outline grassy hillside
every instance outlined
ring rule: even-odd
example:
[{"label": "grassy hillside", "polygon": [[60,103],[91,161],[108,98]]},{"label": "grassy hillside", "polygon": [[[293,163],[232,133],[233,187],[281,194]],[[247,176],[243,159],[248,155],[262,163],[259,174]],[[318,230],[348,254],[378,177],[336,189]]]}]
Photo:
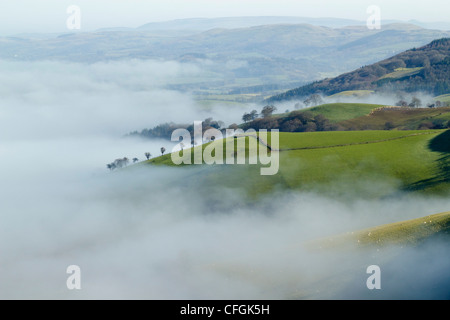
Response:
[{"label": "grassy hillside", "polygon": [[386,108],[374,110],[368,115],[345,120],[339,123],[342,127],[354,130],[374,130],[393,129],[393,128],[402,130],[409,129],[428,129],[437,126],[448,127],[450,119],[450,107],[443,107],[439,108]]},{"label": "grassy hillside", "polygon": [[415,245],[432,236],[439,235],[450,235],[450,212],[445,212],[405,221],[401,221],[393,223],[355,231],[350,231],[345,234],[314,241],[307,244],[308,248],[321,249],[330,249],[340,247],[351,244],[359,246],[375,246],[379,247],[389,245]]},{"label": "grassy hillside", "polygon": [[394,72],[389,73],[379,78],[379,80],[388,78],[395,79],[400,79],[407,76],[411,76],[420,73],[418,72],[424,68],[422,67],[419,67],[415,68],[398,68],[394,69]]},{"label": "grassy hillside", "polygon": [[[260,165],[220,165],[204,166],[204,170],[190,182],[202,185],[207,190],[217,184],[231,188],[237,188],[252,197],[279,189],[283,190],[290,189],[319,192],[319,193],[342,198],[358,196],[373,198],[388,196],[400,191],[441,194],[447,194],[450,189],[450,153],[448,141],[450,141],[450,131],[438,130],[420,131],[373,131],[293,133],[280,133],[279,172],[273,176],[260,176]],[[173,165],[169,155],[150,160],[145,163]],[[246,150],[251,137],[235,139],[246,139]],[[213,144],[224,143],[223,141],[217,141]],[[259,144],[258,148],[266,148]]]},{"label": "grassy hillside", "polygon": [[[362,116],[368,115],[372,110],[384,106],[382,105],[373,104],[351,103],[334,103],[332,104],[326,104],[310,108],[304,109],[298,112],[299,113],[307,111],[311,113],[315,116],[320,114],[324,116],[329,120],[333,122],[338,122]],[[294,110],[293,115],[297,113]]]},{"label": "grassy hillside", "polygon": [[330,98],[341,97],[362,97],[367,96],[375,92],[372,90],[351,90],[349,91],[344,91],[331,95]]},{"label": "grassy hillside", "polygon": [[440,101],[446,103],[450,103],[450,94],[447,94],[443,95],[435,97],[435,101]]},{"label": "grassy hillside", "polygon": [[241,126],[244,129],[252,128],[255,129],[278,129],[283,132],[337,131],[350,130],[411,130],[434,129],[444,129],[450,127],[450,107],[426,108],[393,107],[383,105],[356,103],[331,103],[272,116],[274,117],[258,119],[246,123]]},{"label": "grassy hillside", "polygon": [[370,130],[366,131],[340,131],[331,133],[327,132],[306,132],[301,134],[295,133],[281,133],[280,149],[285,151],[300,149],[308,149],[350,145],[367,144],[405,138],[412,136],[424,134],[432,134],[436,132],[432,130],[424,131],[375,131]]},{"label": "grassy hillside", "polygon": [[[360,132],[353,132],[348,135],[347,141],[348,145],[316,149],[293,150],[281,155],[280,172],[289,188],[316,189],[326,193],[334,193],[344,196],[356,191],[377,196],[382,196],[397,189],[412,191],[424,191],[437,192],[445,190],[449,185],[448,177],[444,180],[434,180],[446,176],[447,160],[443,160],[442,166],[437,165],[441,159],[440,154],[432,151],[429,146],[433,139],[440,135],[433,133],[416,132],[419,135],[406,135],[400,139],[397,132],[385,132],[381,133],[373,131],[373,136],[366,136],[367,143],[361,143]],[[326,137],[327,133],[316,133]],[[336,186],[346,187],[341,190]],[[379,142],[368,142],[372,139]],[[382,137],[386,140],[378,140]],[[334,136],[335,133],[328,133]]]}]

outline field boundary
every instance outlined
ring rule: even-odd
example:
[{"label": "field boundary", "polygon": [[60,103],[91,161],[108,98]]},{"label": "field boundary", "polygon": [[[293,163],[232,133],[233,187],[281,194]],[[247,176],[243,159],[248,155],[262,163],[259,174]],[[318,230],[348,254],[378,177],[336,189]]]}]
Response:
[{"label": "field boundary", "polygon": [[271,151],[279,151],[277,152],[286,151],[306,150],[323,149],[341,147],[369,144],[379,143],[392,141],[411,137],[431,134],[435,134],[437,132],[431,132],[427,131],[422,133],[416,133],[403,136],[386,139],[377,140],[360,142],[344,144],[340,144],[325,146],[315,146],[295,148],[285,148],[275,149],[271,146],[265,141],[258,136],[254,135],[240,135],[237,137],[250,137],[254,138],[261,144],[266,147]]}]

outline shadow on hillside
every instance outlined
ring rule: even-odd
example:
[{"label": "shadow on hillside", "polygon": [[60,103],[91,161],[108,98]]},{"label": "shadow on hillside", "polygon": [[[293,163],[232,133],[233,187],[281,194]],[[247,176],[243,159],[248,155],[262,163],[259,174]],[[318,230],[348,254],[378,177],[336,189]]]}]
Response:
[{"label": "shadow on hillside", "polygon": [[450,153],[450,130],[447,130],[430,141],[429,146],[430,149],[435,152]]},{"label": "shadow on hillside", "polygon": [[438,185],[442,183],[450,183],[450,130],[448,130],[437,136],[430,141],[428,146],[431,151],[435,152],[439,152],[442,156],[437,160],[437,166],[439,170],[438,174],[432,178],[419,181],[413,184],[408,185],[403,188],[403,190],[408,191],[417,191],[427,189]]}]

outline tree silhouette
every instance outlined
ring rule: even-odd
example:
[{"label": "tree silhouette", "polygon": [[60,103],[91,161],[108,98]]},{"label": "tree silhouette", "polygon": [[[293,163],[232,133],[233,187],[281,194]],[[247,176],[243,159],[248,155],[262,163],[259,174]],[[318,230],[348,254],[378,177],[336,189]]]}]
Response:
[{"label": "tree silhouette", "polygon": [[146,152],[145,155],[145,156],[147,159],[148,161],[151,156],[151,153],[150,152]]},{"label": "tree silhouette", "polygon": [[408,103],[404,100],[399,100],[396,104],[396,106],[407,107],[408,105]]},{"label": "tree silhouette", "polygon": [[304,100],[304,104],[307,106],[316,106],[322,104],[323,104],[323,100],[320,95],[316,94],[312,94],[308,99]]},{"label": "tree silhouette", "polygon": [[163,156],[166,150],[164,147],[161,147],[161,152]]},{"label": "tree silhouette", "polygon": [[413,98],[409,106],[411,107],[415,107],[417,108],[421,106],[422,104],[421,100],[416,97],[413,97]]},{"label": "tree silhouette", "polygon": [[264,106],[261,112],[263,118],[267,118],[270,117],[277,108],[275,106],[271,105]]},{"label": "tree silhouette", "polygon": [[242,118],[242,119],[245,123],[252,120],[252,115],[248,113],[245,113]]}]

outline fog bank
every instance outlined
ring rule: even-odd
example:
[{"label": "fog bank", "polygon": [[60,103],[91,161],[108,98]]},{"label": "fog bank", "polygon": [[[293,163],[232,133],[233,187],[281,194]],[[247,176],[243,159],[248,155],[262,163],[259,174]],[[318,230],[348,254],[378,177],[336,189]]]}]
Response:
[{"label": "fog bank", "polygon": [[[343,202],[314,193],[285,192],[268,195],[250,203],[240,188],[217,185],[214,195],[204,186],[186,185],[185,181],[204,173],[204,167],[187,168],[143,167],[109,172],[104,165],[120,157],[144,159],[145,151],[157,155],[166,142],[122,138],[122,133],[167,121],[191,121],[193,116],[203,118],[189,95],[163,90],[164,81],[154,81],[156,75],[169,78],[184,72],[199,72],[195,69],[180,70],[178,66],[136,62],[112,64],[77,65],[46,62],[17,64],[2,62],[0,66],[4,71],[0,77],[0,154],[2,161],[0,168],[0,299],[126,299],[130,298],[167,299],[273,299],[315,297],[336,298],[350,297],[362,290],[371,298],[365,290],[365,266],[377,263],[392,269],[390,290],[384,291],[388,297],[407,297],[410,291],[395,279],[402,269],[412,261],[417,261],[417,276],[433,258],[435,274],[418,280],[421,297],[436,297],[427,284],[445,275],[442,270],[448,270],[448,258],[441,251],[449,246],[438,241],[428,255],[420,248],[412,249],[392,262],[372,256],[343,252],[320,253],[307,251],[302,244],[312,239],[449,210],[450,199],[407,196],[379,201],[358,199]],[[71,291],[66,288],[66,267],[77,264],[81,269],[81,291]],[[347,274],[346,282],[334,284],[330,279],[341,273]],[[213,206],[218,193],[222,205]]]}]

